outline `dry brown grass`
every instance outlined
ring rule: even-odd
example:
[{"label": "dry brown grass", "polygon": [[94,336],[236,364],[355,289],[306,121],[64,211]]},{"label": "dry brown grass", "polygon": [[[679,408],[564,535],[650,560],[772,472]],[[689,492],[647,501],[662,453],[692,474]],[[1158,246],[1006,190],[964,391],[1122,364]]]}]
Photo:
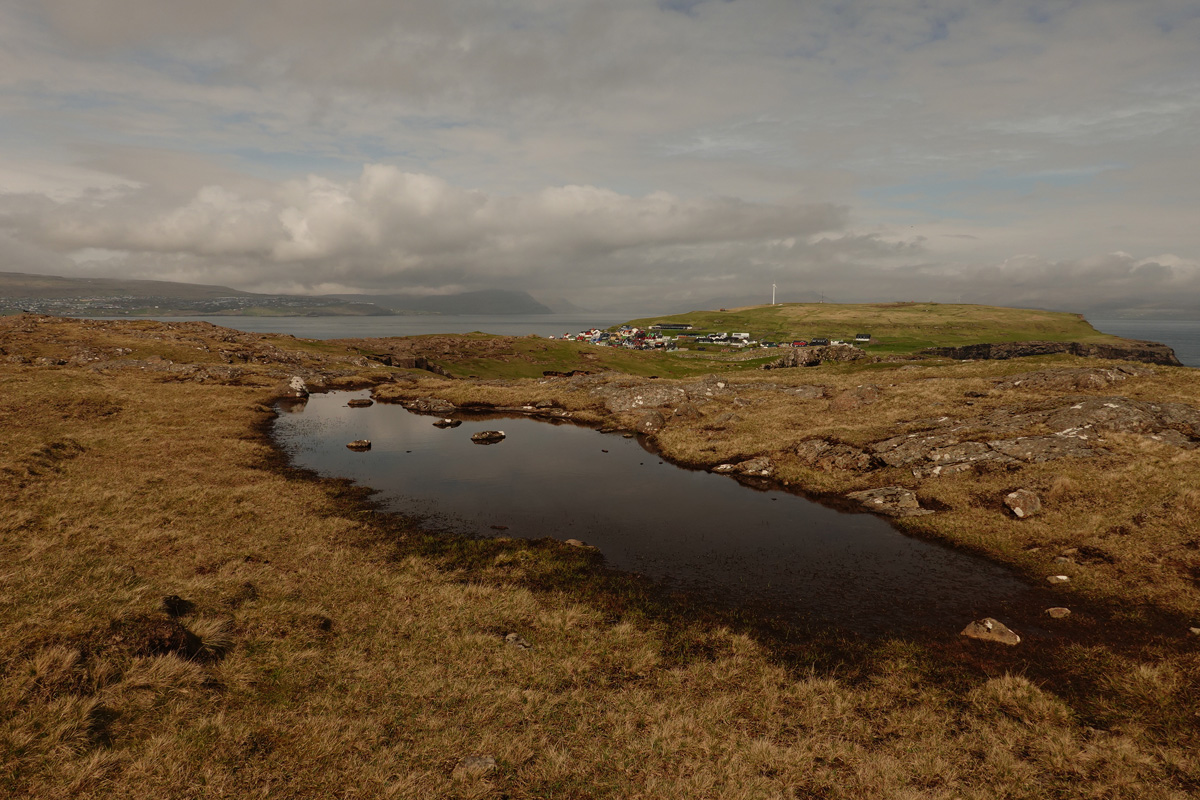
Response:
[{"label": "dry brown grass", "polygon": [[[1198,670],[1177,653],[1152,664],[1092,651],[1078,654],[1080,675],[1093,679],[1102,664],[1104,708],[1079,703],[1022,676],[961,671],[914,646],[881,643],[858,666],[797,671],[775,661],[768,644],[735,630],[650,614],[627,597],[609,598],[578,551],[532,542],[446,542],[371,512],[358,492],[282,472],[259,428],[270,416],[262,386],[183,382],[160,372],[1,364],[0,463],[0,794],[15,797],[423,797],[1033,798],[1056,797],[1185,798],[1200,788],[1190,694]],[[195,603],[178,621],[201,640],[191,652],[154,652],[172,626],[160,603],[170,594]],[[455,777],[455,764],[472,754],[492,755],[498,768],[483,777]],[[850,430],[845,420],[818,417],[819,403],[801,409],[820,430]],[[1086,498],[1092,484],[1074,475],[1063,498]],[[517,632],[534,646],[526,651],[502,643],[506,632]],[[731,433],[748,448],[764,436],[748,427]],[[864,378],[846,371],[828,379],[847,386]],[[1197,493],[1184,491],[1177,500],[1194,509]]]}]

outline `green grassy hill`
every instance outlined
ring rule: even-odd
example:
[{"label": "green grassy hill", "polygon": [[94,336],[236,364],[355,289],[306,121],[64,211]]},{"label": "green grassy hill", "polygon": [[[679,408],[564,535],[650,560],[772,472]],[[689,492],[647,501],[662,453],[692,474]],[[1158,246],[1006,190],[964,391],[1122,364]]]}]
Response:
[{"label": "green grassy hill", "polygon": [[873,337],[870,349],[877,352],[913,352],[927,347],[1039,340],[1045,341],[1118,342],[1120,338],[1098,332],[1080,314],[976,305],[923,303],[841,304],[808,303],[754,306],[720,311],[695,311],[683,314],[642,318],[629,323],[641,328],[657,323],[685,323],[695,326],[689,333],[727,332],[747,332],[757,340],[789,341],[819,337],[852,341],[857,333],[869,333]]}]

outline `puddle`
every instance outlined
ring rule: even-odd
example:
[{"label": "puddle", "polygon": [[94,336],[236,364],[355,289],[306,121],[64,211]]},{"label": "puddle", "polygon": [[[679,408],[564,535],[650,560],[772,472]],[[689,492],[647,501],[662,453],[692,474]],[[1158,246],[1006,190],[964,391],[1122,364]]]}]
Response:
[{"label": "puddle", "polygon": [[[835,510],[786,491],[758,491],[725,476],[676,467],[643,448],[638,441],[577,426],[530,419],[451,414],[464,422],[457,428],[434,428],[436,417],[414,414],[395,404],[349,409],[346,402],[367,392],[319,394],[279,415],[273,435],[295,465],[331,477],[345,477],[378,490],[387,509],[424,518],[434,528],[482,536],[579,539],[597,547],[612,567],[642,574],[680,589],[702,592],[713,600],[785,616],[799,624],[829,626],[866,635],[895,634],[956,635],[967,622],[987,615],[1000,618],[1029,604],[1035,590],[1006,569],[979,558],[901,534],[881,517]],[[506,431],[506,440],[488,447],[471,442],[471,433],[496,429]],[[353,453],[345,444],[356,439],[371,439],[371,450]]]}]

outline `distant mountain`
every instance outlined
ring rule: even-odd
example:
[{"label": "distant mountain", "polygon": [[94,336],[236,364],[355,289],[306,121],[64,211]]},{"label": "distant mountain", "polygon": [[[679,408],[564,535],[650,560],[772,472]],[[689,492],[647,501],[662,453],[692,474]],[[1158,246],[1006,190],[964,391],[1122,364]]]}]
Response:
[{"label": "distant mountain", "polygon": [[595,313],[594,309],[587,308],[579,306],[562,297],[557,297],[546,298],[541,301],[543,304],[550,308],[553,313],[566,314],[586,313],[585,314]]},{"label": "distant mountain", "polygon": [[0,272],[0,298],[74,299],[97,297],[156,298],[173,298],[185,300],[205,300],[226,297],[249,297],[253,294],[222,286],[193,284],[163,281],[95,278],[69,278],[61,276]]},{"label": "distant mountain", "polygon": [[172,315],[267,316],[385,315],[411,313],[463,315],[528,315],[549,314],[554,312],[522,291],[485,290],[438,296],[349,294],[316,296],[252,293],[221,286],[201,285],[167,281],[69,277],[0,272],[0,314],[25,310],[64,315],[119,315],[142,316]]}]

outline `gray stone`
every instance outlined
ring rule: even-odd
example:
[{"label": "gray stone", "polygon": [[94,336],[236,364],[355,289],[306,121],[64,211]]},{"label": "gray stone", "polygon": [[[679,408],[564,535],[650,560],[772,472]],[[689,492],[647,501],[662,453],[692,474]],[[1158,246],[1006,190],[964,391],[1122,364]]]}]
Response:
[{"label": "gray stone", "polygon": [[816,385],[801,385],[788,388],[782,390],[783,393],[803,399],[821,399],[827,396],[827,391],[824,386]]},{"label": "gray stone", "polygon": [[493,444],[502,441],[507,435],[502,431],[489,430],[475,433],[471,435],[471,439],[474,443],[481,444]]},{"label": "gray stone", "polygon": [[455,409],[455,404],[440,398],[427,397],[405,402],[402,404],[408,409],[421,412],[446,413]]},{"label": "gray stone", "polygon": [[992,618],[986,618],[969,623],[959,634],[969,638],[986,641],[992,641],[1012,646],[1018,644],[1021,640],[1020,636],[1002,623]]},{"label": "gray stone", "polygon": [[349,449],[357,451],[365,451],[371,449],[372,444],[370,440],[363,439],[350,442],[345,446]]},{"label": "gray stone", "polygon": [[794,450],[802,464],[827,471],[838,469],[861,471],[873,469],[874,465],[874,457],[860,449],[847,444],[830,442],[822,439],[811,439],[799,443]]},{"label": "gray stone", "polygon": [[1070,582],[1070,577],[1066,575],[1051,575],[1046,578],[1047,582],[1053,585],[1058,585]]},{"label": "gray stone", "polygon": [[506,645],[519,649],[525,650],[533,648],[531,644],[522,638],[519,634],[514,632],[506,634],[505,641]]},{"label": "gray stone", "polygon": [[1010,493],[1005,496],[1003,502],[1013,515],[1019,519],[1026,519],[1040,512],[1042,507],[1040,499],[1036,493],[1027,489],[1021,489]]},{"label": "gray stone", "polygon": [[1047,609],[1045,613],[1052,618],[1057,619],[1065,618],[1071,614],[1071,610],[1069,608],[1061,607],[1052,607]]},{"label": "gray stone", "polygon": [[1011,458],[1028,463],[1040,463],[1066,457],[1081,458],[1107,454],[1102,448],[1089,448],[1084,439],[1064,436],[1030,436],[1007,440],[992,441],[988,443],[993,449]]},{"label": "gray stone", "polygon": [[296,375],[291,377],[277,386],[276,391],[276,395],[283,398],[306,398],[310,395],[304,379],[300,376]]},{"label": "gray stone", "polygon": [[346,406],[353,408],[358,408],[369,407],[373,405],[373,400],[366,398],[356,398],[348,401]]},{"label": "gray stone", "polygon": [[761,457],[740,462],[736,466],[736,470],[740,473],[745,475],[766,476],[770,475],[773,465],[770,459],[765,457]]},{"label": "gray stone", "polygon": [[638,421],[635,428],[638,433],[650,435],[654,434],[662,430],[666,424],[666,420],[663,414],[656,410],[645,413]]},{"label": "gray stone", "polygon": [[867,509],[890,516],[900,517],[922,515],[934,513],[920,507],[916,494],[912,491],[902,487],[890,486],[876,489],[852,492],[845,496],[861,503]]}]

